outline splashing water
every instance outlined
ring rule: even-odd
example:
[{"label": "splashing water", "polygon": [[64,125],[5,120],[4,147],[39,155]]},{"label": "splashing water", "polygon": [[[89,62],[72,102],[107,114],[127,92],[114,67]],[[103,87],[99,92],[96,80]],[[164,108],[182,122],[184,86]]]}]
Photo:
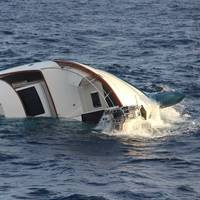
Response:
[{"label": "splashing water", "polygon": [[188,123],[186,126],[186,122],[191,117],[187,114],[183,115],[182,112],[183,107],[169,107],[164,109],[160,109],[158,104],[153,104],[153,111],[150,119],[146,120],[145,120],[141,117],[139,117],[135,119],[131,119],[124,122],[122,126],[122,130],[118,130],[110,128],[113,126],[109,123],[105,127],[101,127],[103,133],[114,136],[123,136],[137,138],[155,138],[164,137],[170,135],[175,135],[180,134],[180,127],[182,127],[183,131],[187,125],[188,127]]}]

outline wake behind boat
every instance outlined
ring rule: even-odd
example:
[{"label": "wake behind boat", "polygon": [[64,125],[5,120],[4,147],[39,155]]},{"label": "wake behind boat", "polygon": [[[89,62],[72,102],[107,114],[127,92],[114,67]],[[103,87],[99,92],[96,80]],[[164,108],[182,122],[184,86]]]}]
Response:
[{"label": "wake behind boat", "polygon": [[122,123],[128,119],[140,117],[145,120],[150,119],[154,111],[153,108],[156,102],[162,108],[173,105],[181,101],[185,97],[181,94],[176,92],[161,92],[156,94],[148,95],[142,92],[130,84],[107,72],[82,64],[75,62],[59,60],[34,63],[0,71],[0,115],[9,118],[40,117],[51,117],[68,118],[96,124],[101,120],[113,120],[117,122]]}]

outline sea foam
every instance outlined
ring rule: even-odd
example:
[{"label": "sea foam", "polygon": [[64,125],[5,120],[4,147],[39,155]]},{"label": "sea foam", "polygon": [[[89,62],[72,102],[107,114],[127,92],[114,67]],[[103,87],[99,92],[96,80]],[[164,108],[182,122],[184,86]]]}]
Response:
[{"label": "sea foam", "polygon": [[185,122],[189,116],[190,115],[183,115],[182,113],[182,109],[177,107],[169,107],[164,109],[160,109],[158,104],[153,104],[152,113],[150,118],[151,119],[145,120],[141,117],[134,119],[127,120],[123,123],[122,128],[123,129],[119,130],[113,129],[111,124],[109,122],[105,127],[105,123],[103,128],[101,125],[102,131],[104,133],[110,135],[121,136],[141,138],[151,138],[164,137],[170,135],[174,135],[180,133],[180,131],[178,131],[178,127],[182,127]]}]

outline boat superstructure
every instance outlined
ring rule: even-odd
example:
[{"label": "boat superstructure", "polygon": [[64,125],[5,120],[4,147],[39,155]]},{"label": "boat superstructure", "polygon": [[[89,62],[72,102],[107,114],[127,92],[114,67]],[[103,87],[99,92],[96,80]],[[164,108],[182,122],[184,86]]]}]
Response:
[{"label": "boat superstructure", "polygon": [[103,115],[110,113],[113,116],[124,116],[128,113],[135,116],[139,115],[146,119],[150,118],[152,109],[153,100],[149,98],[142,92],[133,86],[109,73],[80,63],[63,60],[56,60],[52,61],[47,61],[30,64],[1,71],[0,74],[0,115],[6,117],[12,118],[21,117],[57,117],[74,119],[92,123],[98,123]]}]

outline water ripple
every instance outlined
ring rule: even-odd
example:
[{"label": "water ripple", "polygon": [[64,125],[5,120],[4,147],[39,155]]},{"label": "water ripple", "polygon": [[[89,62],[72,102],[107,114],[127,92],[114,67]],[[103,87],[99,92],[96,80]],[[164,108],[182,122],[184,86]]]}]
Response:
[{"label": "water ripple", "polygon": [[200,149],[199,145],[200,129],[199,104],[200,78],[199,56],[200,48],[200,0],[175,0],[164,1],[158,0],[127,0],[93,1],[85,0],[75,1],[71,0],[65,1],[60,0],[22,1],[7,0],[9,1],[0,1],[0,70],[20,65],[49,59],[62,58],[88,64],[100,69],[106,70],[148,92],[153,92],[163,89],[177,89],[183,92],[186,96],[185,100],[171,111],[167,110],[165,112],[170,127],[147,131],[147,137],[141,137],[141,132],[137,135],[134,131],[127,133],[106,134],[82,123],[55,119],[0,119],[0,199],[33,199],[44,200],[85,199],[89,200],[124,199],[200,199],[200,188],[199,184],[200,176]]}]

